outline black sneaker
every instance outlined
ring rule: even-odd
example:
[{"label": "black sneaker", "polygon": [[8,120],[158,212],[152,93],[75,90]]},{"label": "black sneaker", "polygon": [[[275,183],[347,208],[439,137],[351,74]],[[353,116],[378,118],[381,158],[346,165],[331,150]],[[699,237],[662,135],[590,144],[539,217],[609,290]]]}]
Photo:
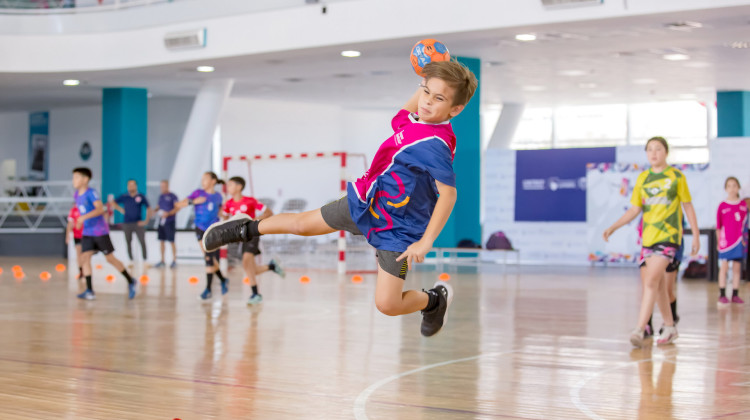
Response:
[{"label": "black sneaker", "polygon": [[431,291],[438,293],[438,305],[432,310],[428,312],[422,311],[423,319],[421,326],[421,334],[426,337],[432,336],[439,332],[445,324],[447,320],[447,310],[451,303],[453,298],[453,291],[451,286],[447,283],[442,281],[437,281]]},{"label": "black sneaker", "polygon": [[206,252],[212,252],[227,244],[237,242],[245,242],[252,238],[247,237],[247,225],[252,219],[246,214],[242,213],[234,216],[225,221],[215,223],[208,227],[204,233],[203,238],[201,242],[203,247]]}]

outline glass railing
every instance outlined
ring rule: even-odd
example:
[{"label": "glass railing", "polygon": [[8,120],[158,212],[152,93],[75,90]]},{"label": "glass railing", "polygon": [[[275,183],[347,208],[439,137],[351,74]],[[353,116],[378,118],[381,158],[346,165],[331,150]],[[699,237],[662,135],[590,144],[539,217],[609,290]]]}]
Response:
[{"label": "glass railing", "polygon": [[176,0],[0,0],[0,14],[38,14],[61,13],[71,13],[92,12],[108,10],[114,10],[133,7],[145,6],[162,3],[169,3]]}]

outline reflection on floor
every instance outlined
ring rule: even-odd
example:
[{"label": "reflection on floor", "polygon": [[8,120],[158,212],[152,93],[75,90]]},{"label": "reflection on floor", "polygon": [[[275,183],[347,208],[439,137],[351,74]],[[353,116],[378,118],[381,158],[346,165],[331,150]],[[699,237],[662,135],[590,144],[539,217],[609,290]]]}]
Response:
[{"label": "reflection on floor", "polygon": [[[138,297],[133,301],[126,300],[124,280],[107,266],[95,271],[96,301],[77,301],[74,296],[80,285],[72,273],[54,271],[58,260],[1,257],[0,284],[0,419],[116,418],[121,419],[456,419],[645,418],[750,418],[750,344],[747,333],[749,307],[716,308],[717,285],[701,281],[679,282],[680,337],[675,345],[633,351],[627,339],[638,313],[639,281],[635,269],[499,267],[450,272],[456,295],[445,330],[429,340],[419,335],[420,314],[391,318],[378,313],[373,304],[374,275],[365,274],[361,284],[329,272],[293,271],[284,280],[270,273],[261,277],[262,304],[251,308],[244,303],[250,292],[239,271],[232,272],[229,295],[204,304],[196,299],[206,283],[200,266],[182,266],[175,270],[148,269]],[[411,273],[405,284],[411,288],[427,288],[437,279],[438,272],[424,270]],[[22,266],[25,278],[14,279],[14,264]],[[302,274],[310,276],[309,284],[297,281]],[[52,277],[42,282],[41,271],[49,271]],[[105,279],[109,273],[116,277],[112,284]],[[188,282],[195,275],[198,285]]]}]

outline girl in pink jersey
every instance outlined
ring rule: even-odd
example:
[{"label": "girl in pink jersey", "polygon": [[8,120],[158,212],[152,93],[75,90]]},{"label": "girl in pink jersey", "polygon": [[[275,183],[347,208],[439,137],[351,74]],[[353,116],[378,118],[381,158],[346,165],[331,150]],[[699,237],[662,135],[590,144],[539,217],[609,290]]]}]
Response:
[{"label": "girl in pink jersey", "polygon": [[719,205],[717,213],[717,230],[718,248],[720,263],[719,279],[720,293],[718,301],[718,305],[725,305],[731,302],[725,295],[729,262],[732,261],[733,291],[731,303],[743,304],[744,302],[738,295],[742,264],[747,253],[748,217],[748,207],[745,201],[739,198],[740,183],[736,177],[728,177],[725,182],[725,189],[728,195],[727,199]]}]

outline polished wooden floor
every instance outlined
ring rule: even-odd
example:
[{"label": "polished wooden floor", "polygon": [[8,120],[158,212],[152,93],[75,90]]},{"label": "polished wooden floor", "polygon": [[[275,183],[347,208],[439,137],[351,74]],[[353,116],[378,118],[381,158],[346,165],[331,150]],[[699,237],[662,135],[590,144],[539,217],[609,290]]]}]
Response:
[{"label": "polished wooden floor", "polygon": [[[373,304],[374,278],[365,274],[363,283],[354,284],[348,278],[321,272],[291,272],[285,280],[265,273],[260,287],[266,301],[258,308],[244,305],[249,289],[234,272],[230,294],[205,305],[196,300],[204,282],[199,266],[184,266],[176,270],[148,270],[149,280],[135,301],[126,301],[122,278],[110,284],[104,278],[114,270],[108,267],[95,271],[96,302],[77,301],[74,296],[79,286],[72,274],[55,272],[54,265],[64,261],[0,257],[0,402],[0,419],[575,419],[750,419],[750,340],[748,336],[749,307],[716,308],[717,285],[698,280],[679,283],[680,337],[675,345],[634,351],[627,340],[638,310],[639,280],[634,269],[576,268],[490,268],[481,273],[453,271],[451,281],[456,292],[448,326],[437,336],[426,340],[419,335],[420,315],[389,318],[377,312]],[[429,287],[438,275],[432,271],[417,271],[407,281],[408,287]],[[15,280],[10,266],[22,265],[26,278]],[[53,276],[44,283],[38,276],[45,269]],[[297,278],[308,273],[312,282],[303,285]],[[190,276],[199,276],[200,285],[189,284]]]}]

